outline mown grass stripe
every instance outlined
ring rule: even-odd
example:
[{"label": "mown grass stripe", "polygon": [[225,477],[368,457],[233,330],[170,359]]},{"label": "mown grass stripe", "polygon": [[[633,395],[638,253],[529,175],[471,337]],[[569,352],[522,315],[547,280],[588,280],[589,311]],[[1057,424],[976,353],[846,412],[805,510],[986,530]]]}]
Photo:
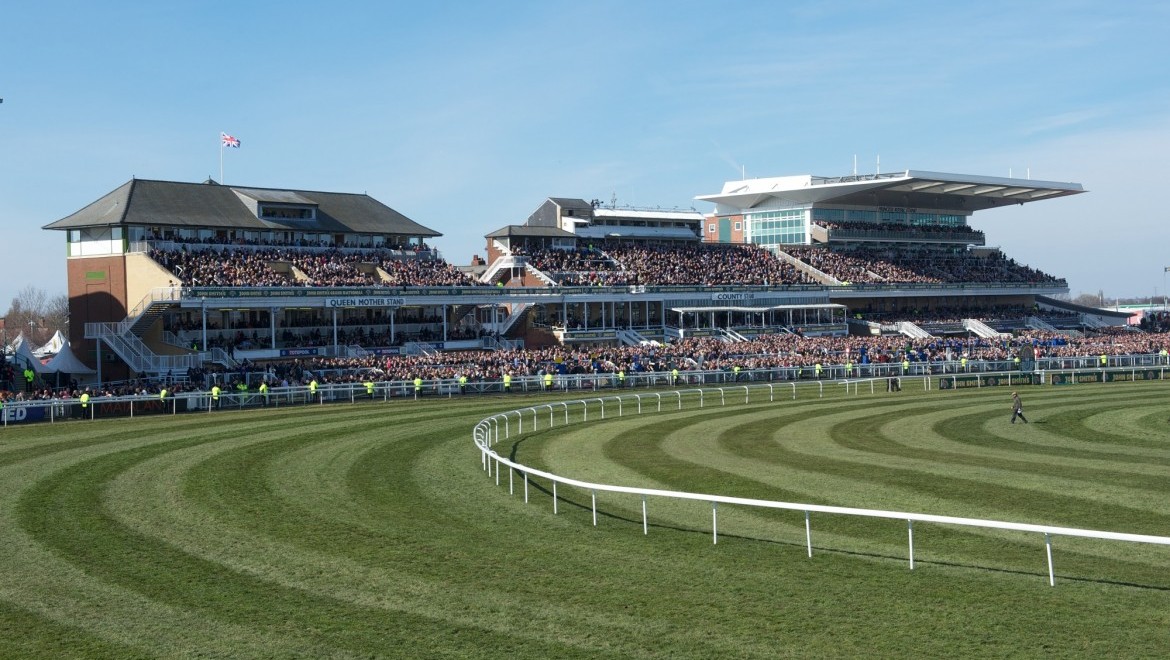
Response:
[{"label": "mown grass stripe", "polygon": [[[471,426],[488,413],[547,401],[546,397],[377,402],[21,428],[19,451],[41,448],[0,466],[0,551],[10,558],[0,577],[0,619],[30,622],[33,637],[66,631],[67,649],[96,649],[93,639],[137,654],[369,656],[402,655],[475,657],[714,657],[962,655],[970,654],[1139,655],[1159,646],[1167,621],[1165,549],[1055,538],[1058,589],[1048,589],[1040,539],[982,537],[937,526],[916,527],[918,570],[905,570],[905,526],[893,521],[867,529],[845,519],[814,517],[815,557],[804,557],[802,521],[766,512],[720,509],[721,543],[710,544],[710,507],[651,502],[651,533],[642,536],[638,498],[599,497],[603,520],[593,528],[586,493],[562,490],[561,514],[553,517],[548,492],[536,487],[528,505],[483,473],[470,439]],[[1028,412],[1076,411],[1081,400],[1108,404],[1067,420],[1074,436],[1103,423],[1099,409],[1127,410],[1105,417],[1147,435],[1131,444],[1067,439],[1051,423],[1012,447],[978,446],[933,431],[946,416],[1000,411],[1006,389],[844,396],[838,392],[766,405],[688,401],[684,414],[618,418],[611,402],[603,423],[593,402],[588,425],[547,427],[511,442],[519,458],[568,470],[584,462],[588,475],[665,484],[686,490],[726,487],[743,493],[802,493],[833,500],[894,497],[927,504],[937,501],[909,486],[939,471],[954,488],[936,498],[974,508],[985,506],[969,481],[996,488],[1003,472],[985,469],[978,460],[1008,460],[1022,491],[1070,466],[1108,492],[1108,472],[1158,474],[1157,387],[1113,385],[1025,389]],[[1157,485],[1133,480],[1127,494],[1155,502],[1150,515],[1166,515]],[[851,445],[850,422],[882,438],[876,446]],[[899,438],[893,412],[910,414],[913,438]],[[994,413],[979,428],[1003,437]],[[58,521],[82,534],[78,540],[52,529]],[[907,480],[906,489],[881,483],[891,475]],[[1128,396],[1148,400],[1113,408]],[[1081,508],[1079,491],[1063,502]],[[45,638],[27,648],[54,648]],[[1066,449],[1097,454],[1057,456]],[[1148,451],[1151,464],[1133,463]]]}]

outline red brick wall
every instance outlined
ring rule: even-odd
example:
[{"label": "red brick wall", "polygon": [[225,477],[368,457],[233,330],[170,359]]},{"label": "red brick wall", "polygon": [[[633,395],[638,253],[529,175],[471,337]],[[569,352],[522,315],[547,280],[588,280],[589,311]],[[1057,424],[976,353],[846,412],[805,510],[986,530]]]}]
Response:
[{"label": "red brick wall", "polygon": [[[124,320],[127,314],[125,257],[119,256],[75,258],[67,259],[67,275],[69,302],[71,348],[82,361],[92,368],[96,368],[96,355],[95,342],[84,339],[85,322],[116,322]],[[103,369],[103,378],[110,379]]]},{"label": "red brick wall", "polygon": [[[720,235],[719,228],[721,220],[725,220],[729,223],[730,237],[727,242],[732,243],[745,243],[744,219],[742,215],[720,216],[711,215],[704,218],[703,227],[703,242],[710,243],[716,243],[720,242]],[[735,229],[738,224],[739,228]]]}]

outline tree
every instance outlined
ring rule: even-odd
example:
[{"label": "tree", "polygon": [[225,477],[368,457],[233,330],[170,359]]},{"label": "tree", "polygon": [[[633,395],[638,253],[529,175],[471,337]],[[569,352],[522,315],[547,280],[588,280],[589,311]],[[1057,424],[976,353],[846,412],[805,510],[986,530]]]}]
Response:
[{"label": "tree", "polygon": [[1102,296],[1095,294],[1081,293],[1071,300],[1076,304],[1092,307],[1100,307],[1103,303]]},{"label": "tree", "polygon": [[29,285],[20,291],[12,301],[5,317],[5,341],[11,341],[21,331],[34,347],[46,343],[58,329],[68,336],[68,297],[63,294],[53,297],[42,289]]}]

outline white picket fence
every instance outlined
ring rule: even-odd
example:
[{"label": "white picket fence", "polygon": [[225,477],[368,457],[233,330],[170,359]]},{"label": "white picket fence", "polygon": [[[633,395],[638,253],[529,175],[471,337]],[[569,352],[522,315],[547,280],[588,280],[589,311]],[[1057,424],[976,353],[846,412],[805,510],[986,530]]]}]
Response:
[{"label": "white picket fence", "polygon": [[[796,383],[732,386],[620,395],[552,402],[495,414],[480,421],[473,429],[473,440],[480,451],[482,467],[500,485],[502,468],[507,468],[509,493],[514,494],[516,473],[523,475],[524,502],[529,500],[529,475],[550,481],[554,516],[558,511],[558,483],[591,492],[592,525],[597,526],[597,492],[606,492],[640,495],[643,533],[649,534],[647,499],[654,497],[710,502],[712,508],[711,527],[713,544],[718,542],[718,508],[720,504],[798,511],[804,512],[806,550],[810,558],[813,550],[811,512],[906,521],[909,568],[914,569],[914,522],[1028,532],[1044,535],[1049,585],[1056,586],[1052,552],[1052,536],[1078,537],[1105,540],[1170,545],[1170,537],[917,513],[831,506],[734,497],[712,494],[650,489],[582,481],[532,468],[500,456],[492,447],[503,439],[510,439],[514,421],[516,434],[524,434],[525,420],[530,420],[529,431],[538,431],[547,411],[546,429],[554,427],[558,417],[562,418],[561,426],[572,424],[570,410],[579,410],[581,423],[588,421],[591,410],[598,419],[606,419],[608,402],[611,416],[623,417],[628,410],[640,415],[646,412],[662,412],[664,402],[669,410],[682,410],[685,403],[703,408],[708,405],[726,406],[729,396],[737,400],[742,396],[744,405],[750,403],[753,393],[774,403],[778,392],[785,399],[797,399]],[[868,382],[873,392],[875,380],[852,381],[855,393],[861,383]],[[818,386],[815,396],[823,396],[823,383]],[[809,384],[800,391],[810,391],[813,384]]]}]

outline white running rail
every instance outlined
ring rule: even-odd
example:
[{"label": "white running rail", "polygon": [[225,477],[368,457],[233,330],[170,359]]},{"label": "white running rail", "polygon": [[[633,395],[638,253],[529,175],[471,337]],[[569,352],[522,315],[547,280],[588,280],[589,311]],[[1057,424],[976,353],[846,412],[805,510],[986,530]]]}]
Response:
[{"label": "white running rail", "polygon": [[[706,398],[718,396],[720,405],[725,406],[728,395],[743,396],[743,404],[749,404],[752,391],[764,391],[772,402],[778,389],[783,394],[789,386],[794,400],[797,392],[796,383],[756,386],[734,386],[705,389],[674,390],[658,393],[632,394],[554,402],[500,413],[481,420],[473,429],[473,441],[480,450],[482,468],[500,484],[501,466],[508,469],[509,493],[514,489],[513,477],[518,472],[523,475],[525,503],[528,501],[528,475],[549,480],[552,484],[553,514],[557,513],[557,485],[561,484],[591,491],[593,526],[597,525],[597,491],[641,495],[643,532],[648,535],[647,497],[657,497],[710,502],[712,506],[712,542],[718,541],[718,504],[725,504],[797,511],[804,512],[807,554],[812,557],[811,512],[907,521],[909,568],[914,569],[914,522],[1018,531],[1044,534],[1049,584],[1055,586],[1051,536],[1063,536],[1166,545],[1170,545],[1170,537],[1105,531],[896,511],[866,509],[742,498],[721,495],[650,489],[582,481],[535,469],[500,456],[492,447],[501,440],[501,426],[505,439],[510,438],[512,421],[516,422],[518,435],[523,433],[525,419],[531,420],[531,431],[541,430],[540,419],[547,413],[546,428],[552,428],[563,411],[563,425],[570,425],[570,407],[579,409],[582,422],[587,421],[591,406],[605,420],[607,402],[615,405],[618,417],[622,417],[625,407],[636,408],[637,414],[642,414],[644,401],[661,413],[664,398],[681,411],[685,397],[703,407]],[[837,381],[847,387],[865,381]]]}]

